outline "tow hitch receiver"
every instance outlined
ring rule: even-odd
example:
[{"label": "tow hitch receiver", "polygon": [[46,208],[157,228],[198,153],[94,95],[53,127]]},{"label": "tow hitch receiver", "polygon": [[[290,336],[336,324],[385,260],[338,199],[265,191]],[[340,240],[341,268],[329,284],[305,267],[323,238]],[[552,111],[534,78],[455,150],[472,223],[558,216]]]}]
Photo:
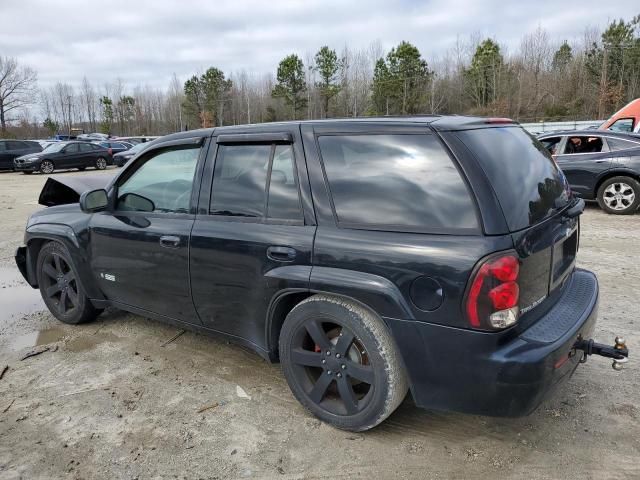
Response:
[{"label": "tow hitch receiver", "polygon": [[592,339],[586,340],[579,338],[574,345],[574,350],[580,350],[583,352],[583,356],[580,362],[585,363],[589,355],[599,355],[608,358],[612,358],[613,360],[612,366],[614,370],[621,370],[626,362],[628,361],[628,350],[626,346],[624,338],[620,337],[615,337],[615,346],[608,346],[603,344],[595,343]]}]

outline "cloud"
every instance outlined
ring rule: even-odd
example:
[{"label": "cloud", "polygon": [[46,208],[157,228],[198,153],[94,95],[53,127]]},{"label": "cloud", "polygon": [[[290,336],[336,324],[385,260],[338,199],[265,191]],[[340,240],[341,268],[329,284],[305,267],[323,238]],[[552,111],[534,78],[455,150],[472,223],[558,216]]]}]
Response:
[{"label": "cloud", "polygon": [[48,86],[59,81],[78,84],[85,75],[94,83],[102,84],[121,78],[129,88],[139,84],[165,88],[174,72],[182,79],[213,65],[227,72],[245,70],[256,75],[275,71],[279,60],[289,53],[313,53],[325,44],[339,50],[346,44],[355,48],[365,47],[378,39],[385,51],[404,39],[416,44],[428,61],[451,48],[458,37],[463,39],[472,34],[493,37],[510,50],[518,48],[522,35],[540,26],[548,31],[550,38],[556,41],[566,39],[579,41],[587,26],[605,27],[609,20],[631,17],[637,10],[636,0],[605,2],[593,0],[566,0],[560,3],[551,0],[506,2],[499,0],[474,1],[470,0],[392,1],[295,0],[271,1],[246,0],[224,1],[196,0],[175,1],[165,0],[91,0],[5,0],[0,3],[0,54],[14,56],[38,71],[40,86]]}]

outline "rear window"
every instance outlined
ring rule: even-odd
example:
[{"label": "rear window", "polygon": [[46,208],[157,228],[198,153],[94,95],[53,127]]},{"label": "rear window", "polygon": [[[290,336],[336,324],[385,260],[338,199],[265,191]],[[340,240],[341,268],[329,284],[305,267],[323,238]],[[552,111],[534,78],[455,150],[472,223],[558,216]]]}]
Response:
[{"label": "rear window", "polygon": [[611,137],[607,137],[607,142],[611,151],[618,151],[633,148],[640,148],[640,143],[630,141]]},{"label": "rear window", "polygon": [[551,157],[547,149],[536,139],[519,127],[502,127],[461,131],[456,134],[476,156],[491,183],[501,205],[509,227],[512,232],[535,224],[543,220],[569,203],[569,188],[566,179]]},{"label": "rear window", "polygon": [[433,135],[425,134],[370,135],[318,136],[322,158],[338,221],[341,226],[385,229],[389,227],[395,230],[441,232],[455,230],[476,230],[478,226],[474,203],[464,181],[455,165],[440,143]]}]

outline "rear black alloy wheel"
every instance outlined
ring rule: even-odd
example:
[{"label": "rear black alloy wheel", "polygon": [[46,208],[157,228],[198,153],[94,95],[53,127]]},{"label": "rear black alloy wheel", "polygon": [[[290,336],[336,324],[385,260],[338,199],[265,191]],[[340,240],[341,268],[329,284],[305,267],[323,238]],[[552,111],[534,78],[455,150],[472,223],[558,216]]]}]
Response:
[{"label": "rear black alloy wheel", "polygon": [[96,317],[101,312],[94,308],[90,301],[86,296],[68,253],[62,245],[55,242],[51,242],[42,247],[39,254],[37,264],[37,278],[42,297],[46,305],[53,315],[63,322],[73,324],[83,323]]},{"label": "rear black alloy wheel", "polygon": [[378,424],[394,411],[407,393],[407,380],[395,345],[386,327],[376,315],[359,305],[334,297],[317,295],[302,302],[291,311],[286,320],[280,336],[280,353],[283,371],[294,394],[300,402],[319,418],[339,428],[356,431],[368,430]]},{"label": "rear black alloy wheel", "polygon": [[95,165],[97,170],[103,170],[107,168],[107,161],[103,157],[99,157],[96,161]]},{"label": "rear black alloy wheel", "polygon": [[608,213],[626,215],[635,213],[640,205],[640,184],[635,179],[628,177],[620,176],[605,180],[599,188],[597,194],[597,199],[600,206],[604,211]]},{"label": "rear black alloy wheel", "polygon": [[40,172],[44,174],[49,174],[53,172],[55,168],[55,167],[52,161],[48,160],[43,160],[40,165]]}]

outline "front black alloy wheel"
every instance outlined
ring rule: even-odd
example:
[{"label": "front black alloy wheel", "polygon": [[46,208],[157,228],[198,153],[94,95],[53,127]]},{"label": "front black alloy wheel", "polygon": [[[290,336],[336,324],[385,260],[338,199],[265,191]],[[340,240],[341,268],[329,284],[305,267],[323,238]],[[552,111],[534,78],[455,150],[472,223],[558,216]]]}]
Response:
[{"label": "front black alloy wheel", "polygon": [[90,300],[85,294],[80,281],[66,250],[62,245],[56,242],[50,242],[42,247],[39,254],[37,264],[37,278],[42,297],[47,307],[54,316],[64,323],[75,324],[83,323],[95,318],[101,311],[94,308]]},{"label": "front black alloy wheel", "polygon": [[285,376],[294,395],[304,406],[321,419],[339,428],[356,431],[368,430],[381,422],[401,403],[407,392],[407,380],[395,344],[383,322],[376,315],[359,305],[336,297],[317,295],[307,299],[294,308],[287,317],[280,336],[280,357]]}]

